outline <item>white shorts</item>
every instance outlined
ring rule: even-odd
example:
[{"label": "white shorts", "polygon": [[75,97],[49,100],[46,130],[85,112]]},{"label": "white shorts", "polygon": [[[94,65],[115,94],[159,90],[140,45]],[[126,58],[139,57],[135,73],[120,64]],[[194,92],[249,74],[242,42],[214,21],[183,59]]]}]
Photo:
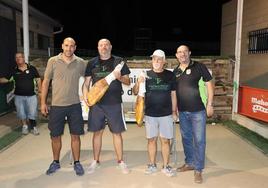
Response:
[{"label": "white shorts", "polygon": [[169,139],[173,138],[173,120],[172,115],[168,115],[168,116],[157,117],[145,116],[145,120],[146,136],[148,139],[151,138],[160,136],[160,137],[164,138]]}]

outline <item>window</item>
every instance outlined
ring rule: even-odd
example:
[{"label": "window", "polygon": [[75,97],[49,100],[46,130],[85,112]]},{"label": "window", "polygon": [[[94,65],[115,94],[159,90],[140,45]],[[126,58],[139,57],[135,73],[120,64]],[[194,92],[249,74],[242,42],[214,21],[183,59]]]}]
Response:
[{"label": "window", "polygon": [[[34,32],[33,31],[29,31],[29,44],[30,48],[34,48]],[[23,41],[24,43],[23,36],[23,28],[20,28],[21,42],[21,46],[23,46]]]},{"label": "window", "polygon": [[268,28],[264,28],[266,29],[262,29],[254,31],[249,32],[249,46],[248,53],[251,54],[261,54],[268,53]]},{"label": "window", "polygon": [[38,34],[38,49],[47,49],[49,46],[49,37],[41,34]]}]

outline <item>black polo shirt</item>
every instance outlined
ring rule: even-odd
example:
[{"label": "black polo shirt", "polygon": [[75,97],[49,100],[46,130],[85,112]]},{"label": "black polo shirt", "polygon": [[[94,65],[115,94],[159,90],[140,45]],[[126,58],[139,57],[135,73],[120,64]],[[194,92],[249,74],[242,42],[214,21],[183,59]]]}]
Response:
[{"label": "black polo shirt", "polygon": [[175,68],[173,72],[175,73],[176,77],[177,86],[176,90],[178,107],[179,111],[185,111],[194,112],[203,110],[205,107],[203,103],[200,95],[198,81],[202,78],[204,82],[209,82],[212,78],[212,77],[209,71],[205,65],[201,63],[193,61],[191,61],[187,68],[183,71],[179,68],[179,66]]},{"label": "black polo shirt", "polygon": [[40,76],[37,70],[34,66],[30,65],[27,64],[27,69],[23,71],[21,71],[17,66],[15,69],[12,75],[15,82],[15,89],[14,93],[15,95],[26,96],[31,96],[36,94],[35,91],[35,78],[40,78]]},{"label": "black polo shirt", "polygon": [[170,71],[165,69],[163,72],[159,73],[154,72],[153,70],[147,71],[148,78],[146,79],[146,83],[145,104],[145,115],[151,116],[154,117],[158,117],[170,115],[172,114],[172,110],[171,91],[176,91],[176,81],[174,73]]},{"label": "black polo shirt", "polygon": [[[117,64],[118,65],[123,59],[123,58],[115,56],[113,56],[110,58],[106,60],[101,60],[99,56],[90,60],[86,68],[85,75],[85,77],[91,76],[92,78],[92,84],[105,77],[113,71]],[[98,103],[101,104],[111,105],[112,104],[117,104],[122,103],[122,92],[123,94],[122,84],[119,80],[115,79],[117,80],[112,81],[108,89],[104,95],[100,100]],[[130,74],[130,71],[126,63],[122,66],[121,73],[122,76]]]}]

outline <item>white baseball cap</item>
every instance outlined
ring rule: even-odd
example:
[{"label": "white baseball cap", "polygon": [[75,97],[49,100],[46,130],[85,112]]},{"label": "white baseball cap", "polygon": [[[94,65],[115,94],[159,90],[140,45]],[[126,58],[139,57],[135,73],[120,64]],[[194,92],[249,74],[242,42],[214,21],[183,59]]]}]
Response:
[{"label": "white baseball cap", "polygon": [[150,57],[156,56],[161,57],[165,60],[165,52],[159,49],[158,49],[153,52],[153,53]]}]

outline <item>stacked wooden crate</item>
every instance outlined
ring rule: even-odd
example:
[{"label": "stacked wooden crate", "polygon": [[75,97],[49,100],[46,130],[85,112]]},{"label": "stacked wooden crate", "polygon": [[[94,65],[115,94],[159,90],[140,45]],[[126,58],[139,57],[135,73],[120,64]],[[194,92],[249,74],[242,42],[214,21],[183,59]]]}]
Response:
[{"label": "stacked wooden crate", "polygon": [[[197,59],[193,59],[205,64],[212,72],[213,78],[214,78],[215,86],[214,105],[215,113],[212,119],[217,120],[225,120],[231,118],[232,109],[233,87],[233,79],[234,65],[227,59],[221,59],[203,58]],[[151,59],[142,60],[128,60],[128,66],[131,68],[151,68]],[[44,70],[48,59],[36,59],[30,63],[36,66],[39,71],[42,79],[43,78]],[[167,59],[166,68],[173,69],[178,65],[177,59]]]},{"label": "stacked wooden crate", "polygon": [[[234,65],[227,59],[215,59],[205,58],[207,59],[201,58],[203,59],[192,59],[198,61],[205,64],[212,72],[212,73],[214,80],[215,86],[214,103],[214,107],[215,113],[212,119],[217,120],[223,120],[230,119],[231,117],[232,110],[233,88],[233,79]],[[129,60],[128,64],[130,68],[151,68],[151,60]],[[166,69],[167,68],[174,69],[178,64],[177,60],[175,59],[167,59]]]}]

